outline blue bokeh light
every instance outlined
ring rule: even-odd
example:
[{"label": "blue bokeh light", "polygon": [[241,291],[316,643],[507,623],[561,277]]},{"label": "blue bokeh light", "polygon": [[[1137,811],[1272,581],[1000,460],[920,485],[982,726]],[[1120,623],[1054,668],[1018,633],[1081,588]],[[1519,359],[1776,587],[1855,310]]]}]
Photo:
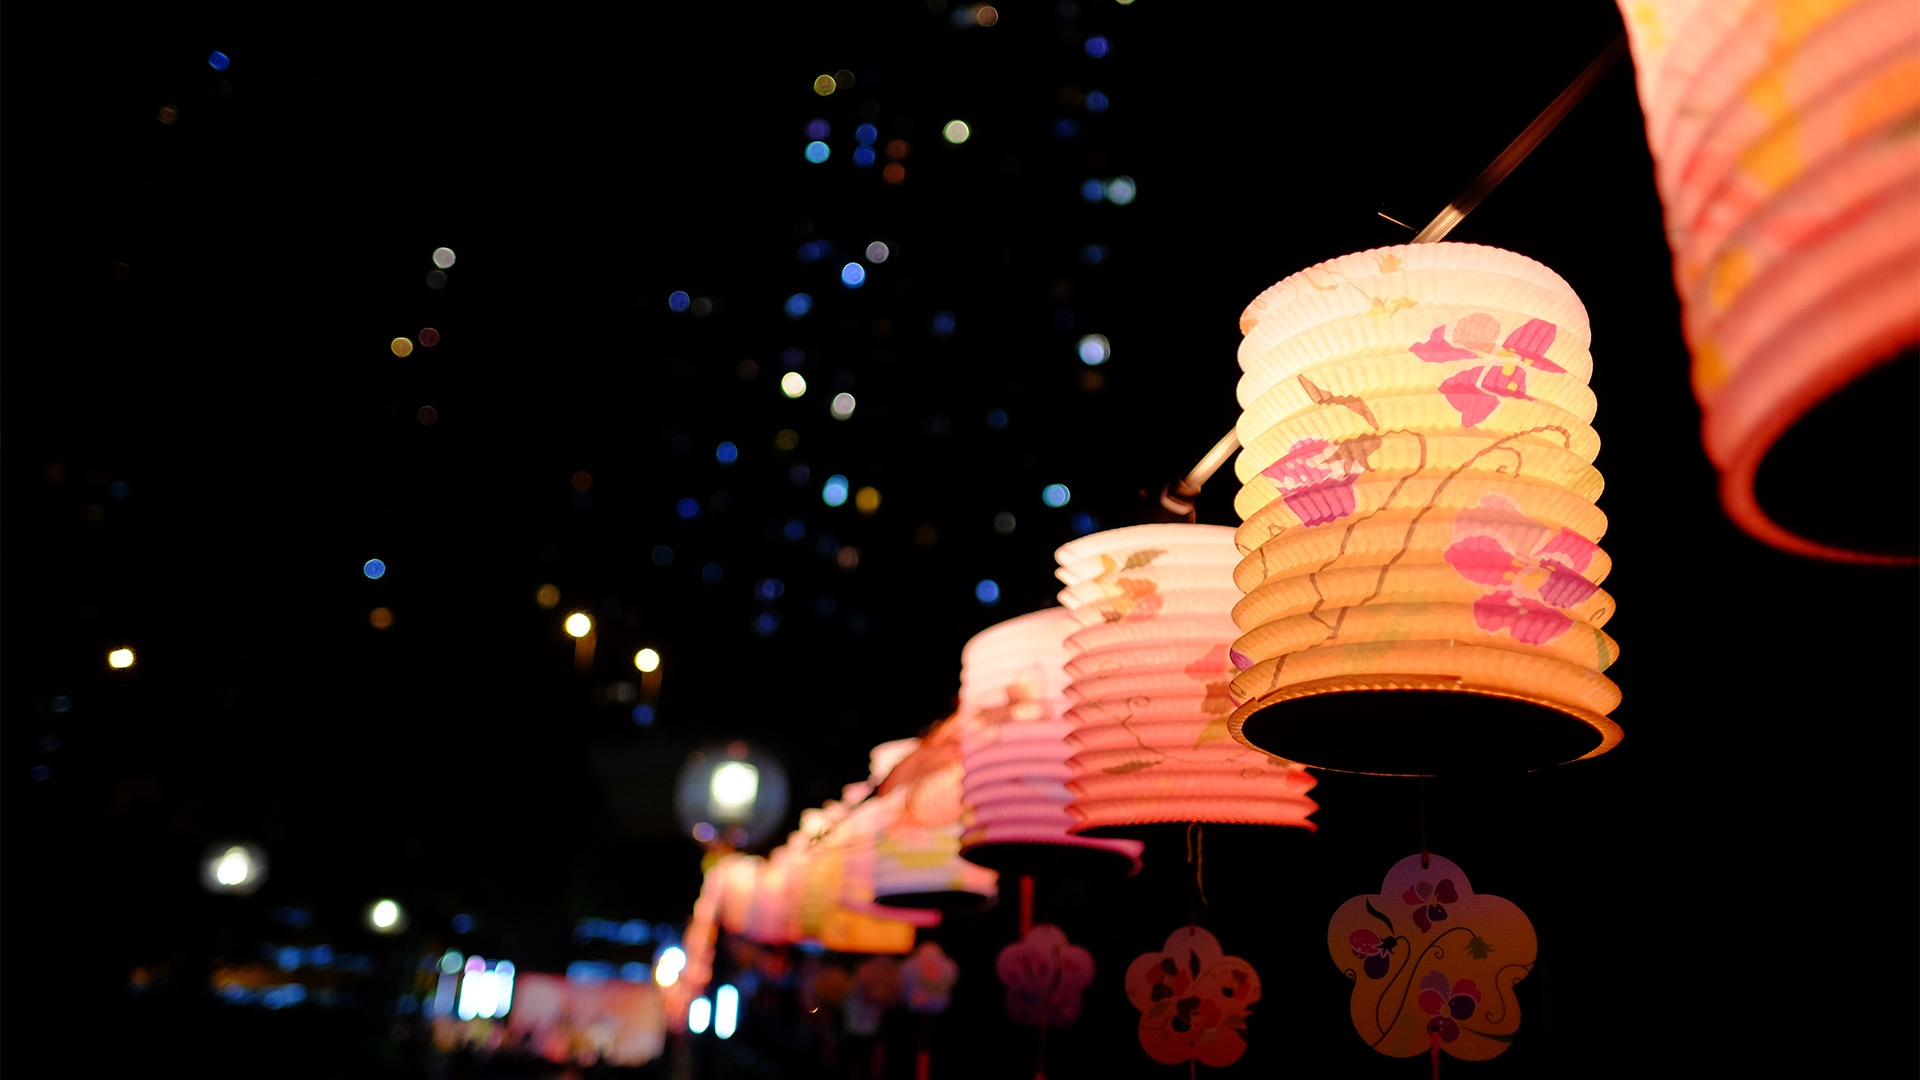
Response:
[{"label": "blue bokeh light", "polygon": [[363,566],[363,573],[368,579],[377,580],[383,577],[386,572],[386,566],[382,560],[376,558],[367,560]]},{"label": "blue bokeh light", "polygon": [[1081,511],[1073,514],[1069,520],[1070,528],[1078,534],[1084,534],[1092,532],[1097,528],[1097,520],[1087,512]]},{"label": "blue bokeh light", "polygon": [[813,240],[801,244],[798,250],[798,259],[803,263],[813,263],[826,256],[830,250],[830,246],[825,240]]},{"label": "blue bokeh light", "polygon": [[877,141],[878,133],[877,127],[870,123],[863,123],[856,128],[855,133],[856,140],[864,147]]},{"label": "blue bokeh light", "polygon": [[862,145],[851,154],[851,161],[857,168],[868,168],[876,161],[876,153],[871,147]]},{"label": "blue bokeh light", "polygon": [[1070,140],[1079,134],[1079,124],[1071,118],[1062,118],[1054,123],[1053,132],[1055,137],[1064,140]]},{"label": "blue bokeh light", "polygon": [[708,584],[718,584],[724,577],[724,567],[718,562],[708,562],[702,566],[701,573],[702,581]]},{"label": "blue bokeh light", "polygon": [[807,161],[816,164],[823,163],[828,159],[830,152],[828,145],[821,141],[814,141],[807,144],[804,153]]},{"label": "blue bokeh light", "polygon": [[668,304],[670,310],[677,312],[684,312],[690,307],[691,299],[688,293],[677,290],[669,295]]},{"label": "blue bokeh light", "polygon": [[1065,485],[1056,483],[1047,485],[1042,492],[1042,501],[1046,506],[1056,508],[1067,505],[1071,497],[1070,489]]},{"label": "blue bokeh light", "polygon": [[796,542],[804,538],[806,531],[806,523],[802,518],[796,517],[787,521],[782,530],[783,537],[791,542]]},{"label": "blue bokeh light", "polygon": [[1100,179],[1087,179],[1080,188],[1082,198],[1089,203],[1098,203],[1105,197],[1105,185]]},{"label": "blue bokeh light", "polygon": [[689,520],[698,515],[700,509],[697,500],[689,496],[679,499],[675,506],[675,512],[682,519]]},{"label": "blue bokeh light", "polygon": [[655,708],[651,704],[644,703],[634,706],[631,713],[631,719],[638,726],[650,726],[655,718]]},{"label": "blue bokeh light", "polygon": [[812,297],[805,293],[795,293],[788,297],[784,305],[785,312],[790,318],[798,319],[806,315],[811,309],[813,305]]},{"label": "blue bokeh light", "polygon": [[768,636],[775,632],[778,628],[780,620],[778,614],[774,612],[762,612],[755,616],[752,622],[753,629],[756,634],[763,636]]},{"label": "blue bokeh light", "polygon": [[809,139],[816,140],[824,140],[829,136],[831,129],[830,124],[823,118],[813,118],[806,126],[806,134]]},{"label": "blue bokeh light", "polygon": [[1110,48],[1109,40],[1100,35],[1093,35],[1086,39],[1084,49],[1088,56],[1095,58],[1102,58],[1109,54]]},{"label": "blue bokeh light", "polygon": [[796,486],[803,486],[809,482],[811,473],[808,466],[804,464],[795,464],[789,468],[789,478],[791,483]]},{"label": "blue bokeh light", "polygon": [[130,493],[130,488],[127,482],[123,480],[118,480],[110,484],[107,490],[109,495],[116,500],[125,500]]},{"label": "blue bokeh light", "polygon": [[975,585],[974,594],[977,600],[984,606],[992,606],[998,603],[1001,593],[999,585],[993,579],[983,579]]},{"label": "blue bokeh light", "polygon": [[831,617],[837,610],[837,603],[832,596],[824,594],[815,598],[814,607],[816,614],[823,618]]},{"label": "blue bokeh light", "polygon": [[993,430],[1003,430],[1008,426],[1009,420],[1007,412],[1002,409],[996,408],[989,411],[986,418],[987,425]]},{"label": "blue bokeh light", "polygon": [[931,324],[932,332],[936,338],[945,339],[952,335],[956,326],[956,320],[954,314],[949,311],[939,311],[934,317]]},{"label": "blue bokeh light", "polygon": [[462,913],[453,916],[450,923],[451,931],[457,934],[464,934],[469,932],[473,929],[474,921],[470,915]]},{"label": "blue bokeh light", "polygon": [[845,475],[835,474],[827,479],[823,486],[822,493],[823,502],[830,507],[838,507],[843,505],[847,500],[849,493],[849,483]]},{"label": "blue bokeh light", "polygon": [[867,274],[864,268],[857,262],[847,262],[840,271],[840,280],[847,286],[851,288],[858,288],[865,282]]},{"label": "blue bokeh light", "polygon": [[208,55],[207,62],[212,68],[218,71],[225,71],[229,69],[231,62],[230,58],[223,52],[216,50]]},{"label": "blue bokeh light", "polygon": [[760,598],[770,601],[779,599],[784,593],[784,584],[782,580],[776,577],[768,577],[758,582],[756,586],[756,593]]},{"label": "blue bokeh light", "polygon": [[665,567],[673,562],[674,552],[670,546],[662,544],[655,547],[651,554],[652,561],[658,566]]},{"label": "blue bokeh light", "polygon": [[1102,264],[1107,256],[1107,250],[1104,246],[1097,244],[1088,244],[1083,247],[1080,254],[1082,262],[1093,267]]},{"label": "blue bokeh light", "polygon": [[1085,99],[1085,105],[1088,111],[1096,113],[1103,112],[1109,107],[1109,97],[1102,91],[1095,90],[1088,93]]},{"label": "blue bokeh light", "polygon": [[738,459],[738,447],[730,441],[723,441],[717,447],[715,453],[716,460],[723,465],[731,465]]}]

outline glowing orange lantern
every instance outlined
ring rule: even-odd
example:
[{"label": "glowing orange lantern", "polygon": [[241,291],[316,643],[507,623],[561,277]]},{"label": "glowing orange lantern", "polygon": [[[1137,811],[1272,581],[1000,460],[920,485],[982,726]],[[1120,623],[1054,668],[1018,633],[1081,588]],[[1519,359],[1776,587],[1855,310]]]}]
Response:
[{"label": "glowing orange lantern", "polygon": [[1065,699],[1068,633],[1077,625],[1072,613],[1060,607],[1024,615],[989,628],[972,638],[962,652],[960,711],[964,797],[973,821],[962,837],[965,858],[1004,872],[1095,871],[1138,872],[1143,844],[1132,840],[1098,839],[1074,835],[1067,780],[1071,774]]},{"label": "glowing orange lantern", "polygon": [[1066,585],[1059,597],[1074,619],[1067,663],[1071,757],[1072,812],[1083,830],[1110,830],[1163,822],[1221,822],[1314,827],[1307,818],[1318,806],[1306,795],[1316,782],[1304,771],[1231,739],[1226,717],[1234,708],[1226,687],[1237,672],[1228,651],[1238,632],[1228,611],[1241,596],[1232,576],[1239,557],[1230,527],[1187,524],[1126,527],[1083,537],[1059,549],[1057,575]]},{"label": "glowing orange lantern", "polygon": [[[1605,752],[1621,737],[1608,715],[1619,701],[1619,689],[1604,674],[1618,650],[1601,628],[1615,606],[1599,585],[1611,563],[1597,545],[1606,521],[1593,502],[1600,493],[1587,317],[1572,289],[1547,267],[1511,252],[1468,244],[1436,243],[1380,249],[1335,259],[1286,278],[1257,297],[1242,316],[1239,511],[1236,624],[1233,736],[1250,746],[1301,764],[1358,772],[1417,774],[1500,767],[1536,768]],[[1352,691],[1368,691],[1364,709],[1353,709]]]},{"label": "glowing orange lantern", "polygon": [[[1761,540],[1800,554],[1847,560],[1911,561],[1911,557],[1853,551],[1847,526],[1890,498],[1911,517],[1912,491],[1874,491],[1869,498],[1850,500],[1832,490],[1849,464],[1821,467],[1822,479],[1761,506],[1755,495],[1756,474],[1776,467],[1793,472],[1793,457],[1769,458],[1815,406],[1888,360],[1912,364],[1920,337],[1920,31],[1920,6],[1903,0],[1763,3],[1753,0],[1621,0],[1670,242],[1708,456],[1721,471],[1721,500],[1736,523]],[[1871,403],[1898,411],[1887,422],[1848,417],[1851,442],[1880,428],[1911,434],[1914,402],[1908,392]],[[1878,478],[1880,466],[1868,455],[1849,465]]]}]

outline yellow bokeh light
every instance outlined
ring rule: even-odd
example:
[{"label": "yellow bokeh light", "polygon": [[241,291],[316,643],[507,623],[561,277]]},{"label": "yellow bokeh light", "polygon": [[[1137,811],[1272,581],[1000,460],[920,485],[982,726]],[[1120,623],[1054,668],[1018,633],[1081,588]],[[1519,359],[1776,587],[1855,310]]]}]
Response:
[{"label": "yellow bokeh light", "polygon": [[111,651],[108,656],[109,666],[115,669],[124,669],[133,666],[135,659],[135,653],[129,648],[122,647]]},{"label": "yellow bokeh light", "polygon": [[834,93],[837,88],[837,83],[833,76],[826,74],[821,74],[813,82],[813,89],[819,96],[828,96]]},{"label": "yellow bokeh light", "polygon": [[657,651],[649,647],[640,649],[634,656],[634,666],[643,673],[650,673],[658,670],[660,663],[660,656]]},{"label": "yellow bokeh light", "polygon": [[783,375],[780,384],[782,392],[789,398],[796,399],[804,395],[807,388],[806,380],[800,373],[790,371]]},{"label": "yellow bokeh light", "polygon": [[956,119],[948,122],[943,129],[943,136],[949,143],[958,145],[967,141],[971,133],[970,126],[963,121]]},{"label": "yellow bokeh light", "polygon": [[593,632],[593,620],[587,613],[576,611],[568,616],[564,623],[565,632],[575,638],[584,638]]},{"label": "yellow bokeh light", "polygon": [[370,612],[368,618],[370,625],[376,629],[384,630],[392,625],[394,618],[392,612],[387,607],[377,607]]},{"label": "yellow bokeh light", "polygon": [[791,429],[783,429],[776,435],[775,442],[777,448],[782,451],[791,451],[797,447],[799,440],[797,432]]},{"label": "yellow bokeh light", "polygon": [[875,487],[868,486],[860,488],[856,493],[854,500],[856,508],[862,515],[871,515],[877,511],[881,503],[881,494]]},{"label": "yellow bokeh light", "polygon": [[560,590],[553,584],[543,584],[537,590],[535,599],[538,606],[544,609],[551,609],[557,605],[560,599]]},{"label": "yellow bokeh light", "polygon": [[404,358],[410,355],[413,350],[413,343],[408,337],[397,337],[392,340],[390,347],[396,357]]}]

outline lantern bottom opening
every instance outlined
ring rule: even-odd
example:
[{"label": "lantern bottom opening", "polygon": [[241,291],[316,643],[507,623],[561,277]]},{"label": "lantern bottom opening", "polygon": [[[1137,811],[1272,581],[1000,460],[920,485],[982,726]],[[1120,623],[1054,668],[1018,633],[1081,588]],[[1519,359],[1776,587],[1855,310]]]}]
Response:
[{"label": "lantern bottom opening", "polygon": [[1920,485],[1920,446],[1913,421],[1913,403],[1920,394],[1920,347],[1909,346],[1812,404],[1789,402],[1722,466],[1720,498],[1730,518],[1750,535],[1774,546],[1800,555],[1837,561],[1912,565],[1920,548],[1920,519],[1912,494]]},{"label": "lantern bottom opening", "polygon": [[995,905],[995,895],[958,890],[936,890],[923,892],[899,893],[876,896],[876,902],[886,907],[932,910],[947,914],[968,914],[987,910]]},{"label": "lantern bottom opening", "polygon": [[1246,746],[1299,764],[1328,771],[1378,775],[1421,776],[1529,772],[1597,756],[1615,748],[1623,731],[1607,716],[1550,700],[1477,685],[1450,676],[1369,674],[1330,677],[1284,687],[1243,704],[1228,719],[1229,734]]},{"label": "lantern bottom opening", "polygon": [[1069,835],[1055,841],[1003,842],[981,844],[961,849],[961,856],[972,863],[995,870],[1003,876],[1065,877],[1112,880],[1133,876],[1142,868],[1139,856],[1142,845],[1118,840],[1100,840]]}]

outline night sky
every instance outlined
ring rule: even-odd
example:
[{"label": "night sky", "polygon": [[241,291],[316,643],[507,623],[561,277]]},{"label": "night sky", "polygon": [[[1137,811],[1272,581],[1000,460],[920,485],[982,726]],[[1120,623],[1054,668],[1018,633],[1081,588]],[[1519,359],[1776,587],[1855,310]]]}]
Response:
[{"label": "night sky", "polygon": [[[413,912],[412,946],[512,956],[525,970],[564,970],[577,917],[684,921],[699,885],[699,851],[671,813],[672,779],[692,749],[743,737],[787,763],[796,815],[864,776],[871,745],[920,732],[951,709],[962,643],[989,624],[1054,603],[1053,549],[1083,532],[1157,520],[1156,496],[1234,424],[1238,313],[1267,284],[1320,260],[1409,238],[1461,188],[1619,31],[1613,4],[1212,9],[1157,1],[1008,5],[988,28],[935,0],[844,4],[641,6],[619,15],[262,16],[234,22],[69,11],[9,44],[4,427],[4,756],[10,1005],[9,1063],[98,1049],[57,1038],[101,1022],[144,1035],[127,1060],[199,1054],[211,1006],[153,1017],[125,993],[131,967],[245,952],[275,906],[312,910],[312,939],[355,948],[360,907],[391,894]],[[1422,841],[1530,912],[1544,946],[1519,1044],[1483,1076],[1596,1075],[1647,1062],[1857,1064],[1891,1035],[1911,1065],[1914,986],[1857,982],[1915,952],[1916,574],[1817,563],[1765,550],[1725,522],[1704,453],[1640,113],[1623,64],[1450,239],[1513,248],[1564,275],[1591,312],[1612,575],[1624,745],[1605,758],[1523,778],[1450,782],[1323,777],[1316,835],[1222,831],[1207,851],[1208,924],[1268,982],[1239,1072],[1414,1076],[1359,1043],[1322,941],[1327,917]],[[1103,971],[1050,1076],[1174,1075],[1139,1053],[1118,973],[1186,919],[1184,852],[1173,844],[1133,883],[1042,882],[1040,913],[1092,948]],[[1018,1075],[1032,1051],[1001,1014],[991,958],[1015,934],[1009,904],[936,932],[963,967],[935,1076]],[[1783,485],[1848,484],[1889,457],[1897,480],[1860,512],[1912,531],[1911,440],[1886,453],[1833,448]],[[273,877],[245,902],[205,895],[195,862],[217,837],[260,843]],[[314,1026],[310,1075],[373,1075],[355,1040],[387,1029],[373,1006]],[[735,1057],[707,1061],[714,1075],[810,1075],[795,1050],[743,1038]],[[636,723],[631,656],[644,645],[663,655],[657,711]],[[592,671],[580,673],[561,619],[584,608],[600,623]],[[1913,365],[1875,391],[1910,437]],[[1199,521],[1235,525],[1227,471],[1200,498]],[[874,512],[822,500],[831,477],[880,494]],[[1099,334],[1112,357],[1083,363],[1081,339]],[[815,78],[852,73],[830,97]]]}]

